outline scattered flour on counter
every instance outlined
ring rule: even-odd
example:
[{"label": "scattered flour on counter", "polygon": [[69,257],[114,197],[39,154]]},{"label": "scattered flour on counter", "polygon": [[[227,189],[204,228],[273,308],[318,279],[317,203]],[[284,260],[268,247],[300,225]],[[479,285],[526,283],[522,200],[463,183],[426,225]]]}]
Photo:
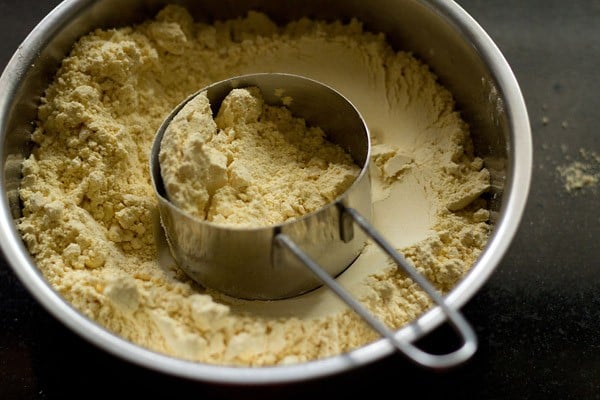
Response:
[{"label": "scattered flour on counter", "polygon": [[287,108],[266,105],[259,88],[235,88],[225,97],[214,121],[207,93],[202,92],[189,101],[175,116],[165,131],[159,153],[161,173],[169,200],[178,207],[201,219],[224,225],[254,227],[271,225],[288,221],[319,209],[339,197],[355,180],[361,170],[343,149],[326,140],[325,133],[320,127],[309,127],[303,119],[294,117]]},{"label": "scattered flour on counter", "polygon": [[[436,81],[436,76],[410,53],[393,51],[383,35],[366,32],[359,21],[327,22],[303,19],[279,27],[262,13],[251,12],[244,18],[207,24],[195,22],[184,8],[168,5],[154,18],[136,26],[94,31],[78,40],[42,98],[33,139],[36,146],[24,164],[20,195],[24,205],[19,227],[26,244],[48,282],[78,310],[116,334],[139,345],[175,357],[216,364],[261,366],[301,362],[331,356],[357,348],[377,338],[375,333],[324,287],[297,298],[270,302],[236,300],[196,287],[165,254],[155,198],[150,181],[148,158],[155,132],[172,108],[200,88],[234,75],[270,71],[294,73],[327,83],[349,98],[359,109],[369,126],[374,146],[372,170],[374,226],[443,292],[452,288],[477,259],[488,239],[489,231],[487,203],[479,196],[489,189],[489,175],[480,158],[475,157],[468,127],[455,109],[452,95]],[[337,279],[390,327],[397,328],[409,322],[432,306],[430,300],[373,245],[368,245],[358,259]]]},{"label": "scattered flour on counter", "polygon": [[[592,151],[589,151],[585,149],[580,149],[579,152],[580,160],[573,160],[566,164],[558,165],[557,170],[563,182],[565,190],[570,193],[573,193],[588,188],[593,188],[597,186],[600,181],[600,155]],[[563,152],[567,151],[563,148]]]}]

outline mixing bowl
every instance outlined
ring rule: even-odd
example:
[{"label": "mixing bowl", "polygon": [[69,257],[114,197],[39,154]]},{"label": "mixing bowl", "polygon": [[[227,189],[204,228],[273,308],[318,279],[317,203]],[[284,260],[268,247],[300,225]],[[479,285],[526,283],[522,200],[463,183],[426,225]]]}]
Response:
[{"label": "mixing bowl", "polygon": [[[354,16],[363,22],[366,30],[385,33],[388,41],[396,48],[410,51],[431,66],[443,85],[453,93],[462,116],[470,125],[476,153],[490,172],[492,181],[489,199],[493,229],[485,249],[467,274],[445,297],[446,303],[456,309],[464,305],[483,285],[498,265],[514,237],[526,203],[530,184],[532,157],[531,135],[526,107],[517,82],[503,55],[482,28],[455,2],[443,0],[304,1],[295,2],[223,0],[181,1],[198,19],[211,20],[240,16],[251,10],[264,11],[276,21],[283,22],[304,16],[327,19],[348,19]],[[22,160],[31,152],[30,137],[39,99],[71,46],[80,36],[94,29],[133,24],[153,15],[167,2],[152,0],[131,0],[126,2],[113,0],[73,0],[63,2],[36,27],[17,50],[0,78],[0,145],[2,149],[2,167],[0,215],[0,244],[7,261],[30,292],[46,309],[76,333],[110,353],[142,366],[173,375],[210,382],[263,384],[297,381],[338,373],[378,360],[395,351],[390,343],[382,339],[345,354],[300,364],[257,368],[219,366],[185,361],[147,350],[109,332],[71,307],[44,279],[23,243],[15,222],[20,215],[19,188]],[[440,307],[434,307],[396,333],[402,340],[415,341],[433,330],[446,320]]]}]

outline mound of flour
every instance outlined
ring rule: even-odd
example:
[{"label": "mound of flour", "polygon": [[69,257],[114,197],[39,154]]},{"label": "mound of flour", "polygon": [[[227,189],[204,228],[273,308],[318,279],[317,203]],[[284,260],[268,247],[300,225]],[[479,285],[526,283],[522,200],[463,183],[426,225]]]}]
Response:
[{"label": "mound of flour", "polygon": [[262,227],[285,222],[317,210],[339,197],[357,179],[360,169],[343,149],[327,140],[321,128],[308,126],[305,120],[294,116],[286,107],[265,105],[263,95],[257,87],[233,89],[224,99],[214,120],[206,92],[202,92],[189,101],[175,116],[163,134],[159,155],[161,173],[170,202],[200,219],[230,226]]}]

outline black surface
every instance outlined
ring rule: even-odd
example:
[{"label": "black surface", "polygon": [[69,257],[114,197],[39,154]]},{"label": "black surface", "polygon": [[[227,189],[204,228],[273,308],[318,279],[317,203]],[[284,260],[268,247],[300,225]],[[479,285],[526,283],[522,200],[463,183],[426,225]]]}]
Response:
[{"label": "black surface", "polygon": [[[434,372],[417,368],[398,355],[346,374],[306,383],[266,388],[239,387],[234,388],[189,382],[148,371],[114,358],[79,338],[48,314],[23,287],[2,258],[0,268],[0,399],[52,399],[98,397],[120,398],[125,390],[147,398],[183,395],[198,398],[308,398],[325,395],[351,395],[367,390],[375,396],[386,390],[393,397],[488,399],[600,399],[600,251],[598,241],[600,234],[600,194],[597,186],[573,194],[567,193],[555,167],[579,158],[580,147],[600,154],[600,0],[565,1],[555,0],[461,0],[460,4],[480,23],[502,50],[520,82],[529,109],[534,141],[534,171],[530,199],[516,239],[495,274],[462,310],[474,326],[480,341],[478,352],[467,364],[450,371]],[[4,66],[21,41],[58,1],[0,1],[0,65]],[[424,344],[431,348],[445,348],[452,333],[442,330],[427,338]]]}]

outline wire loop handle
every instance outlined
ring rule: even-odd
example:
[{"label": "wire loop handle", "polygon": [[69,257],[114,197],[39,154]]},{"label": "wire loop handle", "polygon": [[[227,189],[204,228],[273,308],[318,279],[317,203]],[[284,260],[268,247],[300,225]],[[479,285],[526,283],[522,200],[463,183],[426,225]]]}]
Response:
[{"label": "wire loop handle", "polygon": [[287,248],[324,284],[331,290],[377,332],[383,337],[389,340],[396,348],[413,361],[422,366],[438,369],[448,368],[461,364],[472,356],[477,348],[477,338],[472,328],[459,311],[450,307],[432,285],[400,254],[384,239],[362,215],[352,208],[339,204],[341,214],[345,213],[384,251],[392,258],[394,262],[406,272],[431,298],[441,309],[448,319],[449,323],[460,337],[462,341],[461,347],[449,353],[438,355],[425,352],[409,342],[396,338],[395,333],[376,318],[340,285],[311,258],[288,236],[279,232],[274,238],[275,242]]}]

